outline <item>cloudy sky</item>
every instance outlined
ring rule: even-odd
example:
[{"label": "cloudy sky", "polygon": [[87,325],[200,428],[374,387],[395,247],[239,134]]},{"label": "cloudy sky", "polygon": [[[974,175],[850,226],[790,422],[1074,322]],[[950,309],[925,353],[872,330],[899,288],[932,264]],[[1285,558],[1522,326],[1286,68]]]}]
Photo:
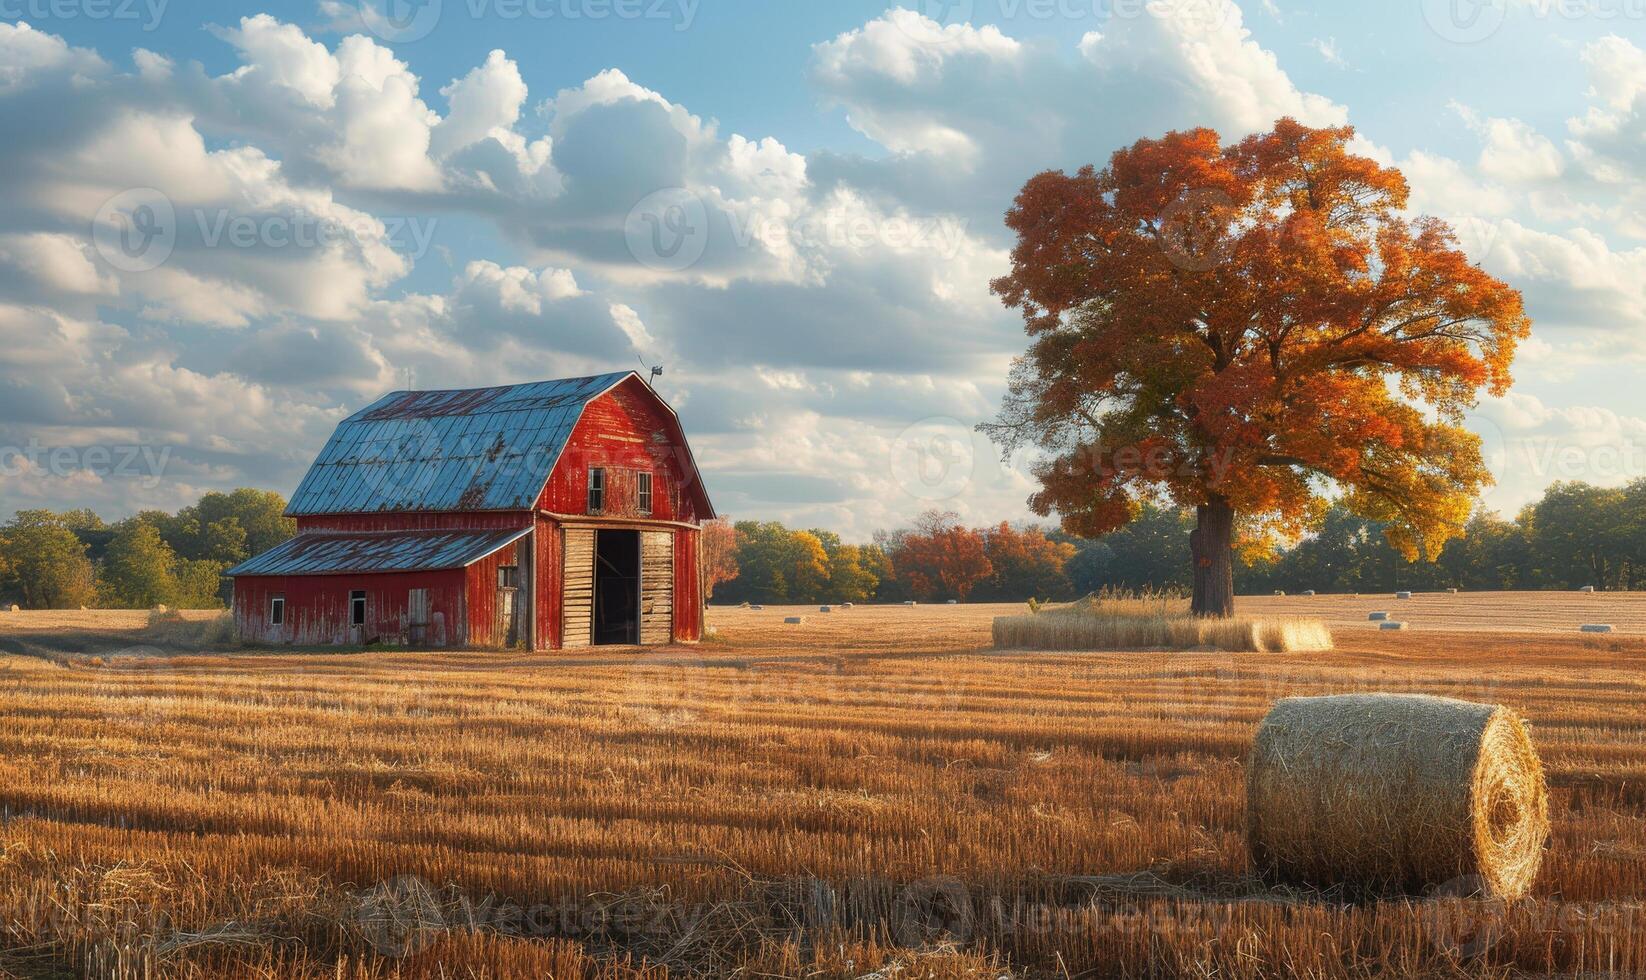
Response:
[{"label": "cloudy sky", "polygon": [[1174,128],[1209,125],[1231,140],[1289,114],[1311,124],[1355,124],[1365,153],[1401,166],[1414,186],[1413,210],[1450,218],[1473,257],[1523,291],[1536,324],[1509,397],[1483,402],[1473,419],[1500,480],[1487,504],[1510,513],[1556,478],[1615,483],[1646,474],[1646,184],[1646,0],[1245,0],[909,0],[902,8],[855,0],[389,0],[187,4],[162,0],[0,0],[0,508],[91,506],[108,516],[187,503],[204,490],[254,484],[289,494],[338,419],[390,389],[477,386],[663,364],[659,390],[679,408],[720,510],[863,537],[937,503],[976,521],[1023,518],[1030,485],[1022,459],[1005,462],[970,428],[995,410],[1010,360],[1025,345],[1020,320],[987,293],[1011,245],[1000,217],[1030,174],[1104,160],[1115,147]]}]

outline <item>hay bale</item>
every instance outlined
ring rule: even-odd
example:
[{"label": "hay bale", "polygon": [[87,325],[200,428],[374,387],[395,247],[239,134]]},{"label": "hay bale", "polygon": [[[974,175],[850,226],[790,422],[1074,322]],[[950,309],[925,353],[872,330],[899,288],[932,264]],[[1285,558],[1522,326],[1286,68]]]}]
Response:
[{"label": "hay bale", "polygon": [[1395,594],[1395,597],[1399,600],[1408,600],[1412,598],[1412,593],[1409,591],[1400,591]]},{"label": "hay bale", "polygon": [[1304,597],[1314,597],[1317,593],[1313,590],[1306,590],[1301,593]]},{"label": "hay bale", "polygon": [[169,611],[167,605],[162,603],[154,605],[151,610],[152,612],[165,613]]},{"label": "hay bale", "polygon": [[1382,621],[1379,626],[1380,630],[1403,630],[1407,629],[1407,623],[1396,621]]},{"label": "hay bale", "polygon": [[1580,627],[1580,631],[1584,633],[1589,633],[1608,634],[1613,632],[1613,626],[1609,624],[1585,624]]},{"label": "hay bale", "polygon": [[1372,621],[1377,622],[1389,620],[1389,613],[1385,611],[1376,611],[1368,613],[1368,621]]},{"label": "hay bale", "polygon": [[804,622],[804,616],[791,616],[789,617],[785,617],[784,622],[786,624],[800,624]]},{"label": "hay bale", "polygon": [[905,606],[912,607],[918,604],[915,600],[907,600],[903,603]]},{"label": "hay bale", "polygon": [[1459,590],[1454,587],[1446,590],[1448,594],[1457,594]]},{"label": "hay bale", "polygon": [[19,605],[15,603],[11,603],[6,607],[6,611],[11,612],[17,612],[21,611]]},{"label": "hay bale", "polygon": [[1284,597],[1286,594],[1284,590],[1278,590],[1278,589],[1273,592],[1274,596],[1279,597]]},{"label": "hay bale", "polygon": [[821,613],[832,613],[833,609],[830,605],[821,605],[818,610]]},{"label": "hay bale", "polygon": [[958,604],[958,600],[954,599],[948,599],[945,603],[951,605]]},{"label": "hay bale", "polygon": [[851,602],[845,602],[841,604],[841,609],[850,609],[855,605]]},{"label": "hay bale", "polygon": [[1259,726],[1247,767],[1248,842],[1257,870],[1269,876],[1321,886],[1344,885],[1356,890],[1422,890],[1443,884],[1454,890],[1463,878],[1469,890],[1506,898],[1525,896],[1537,873],[1549,827],[1544,773],[1522,719],[1509,708],[1422,695],[1359,694],[1281,699]]},{"label": "hay bale", "polygon": [[759,604],[755,604],[748,607],[753,611],[762,611],[764,607]]},{"label": "hay bale", "polygon": [[1593,593],[1597,590],[1594,586],[1590,585],[1588,586],[1584,586],[1579,590],[1583,593]]}]

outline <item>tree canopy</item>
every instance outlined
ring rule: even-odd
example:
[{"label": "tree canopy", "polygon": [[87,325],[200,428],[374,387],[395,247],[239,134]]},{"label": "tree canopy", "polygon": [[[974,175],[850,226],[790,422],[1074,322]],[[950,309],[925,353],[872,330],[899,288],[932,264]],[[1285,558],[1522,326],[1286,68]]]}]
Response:
[{"label": "tree canopy", "polygon": [[1101,535],[1135,519],[1144,501],[1162,501],[1197,510],[1194,564],[1197,612],[1222,615],[1231,611],[1234,539],[1260,548],[1295,539],[1318,523],[1331,501],[1380,525],[1401,554],[1433,558],[1464,529],[1479,491],[1490,480],[1477,437],[1461,424],[1479,391],[1504,392],[1516,346],[1531,328],[1518,293],[1470,262],[1443,221],[1405,215],[1409,188],[1399,171],[1350,152],[1352,128],[1314,129],[1284,118],[1271,130],[1226,147],[1208,128],[1170,134],[1116,152],[1105,169],[1042,173],[1027,181],[1006,219],[1018,236],[1010,273],[992,284],[1005,303],[1022,311],[1032,346],[1015,364],[1000,418],[982,427],[1008,452],[1027,444],[1045,451],[1031,507],[1081,537]]}]

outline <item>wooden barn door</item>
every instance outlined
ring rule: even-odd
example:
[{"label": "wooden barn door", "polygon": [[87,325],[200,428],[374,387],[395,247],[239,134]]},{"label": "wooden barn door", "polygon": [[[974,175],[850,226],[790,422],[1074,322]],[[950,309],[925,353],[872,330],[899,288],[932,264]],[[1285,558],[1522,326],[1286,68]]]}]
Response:
[{"label": "wooden barn door", "polygon": [[586,647],[591,643],[595,560],[595,530],[567,528],[563,530],[563,567],[562,571],[563,597],[561,621],[561,648]]},{"label": "wooden barn door", "polygon": [[670,531],[647,531],[640,534],[641,544],[640,622],[639,636],[641,644],[666,644],[672,641],[674,576],[673,546],[674,534]]}]

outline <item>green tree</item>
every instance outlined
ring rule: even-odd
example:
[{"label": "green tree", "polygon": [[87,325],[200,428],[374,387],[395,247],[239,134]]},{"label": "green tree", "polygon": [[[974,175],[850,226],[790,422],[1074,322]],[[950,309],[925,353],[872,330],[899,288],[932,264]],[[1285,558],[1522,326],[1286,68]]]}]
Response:
[{"label": "green tree", "polygon": [[1530,510],[1527,532],[1539,563],[1544,583],[1569,588],[1592,584],[1601,587],[1615,587],[1621,584],[1626,563],[1623,537],[1625,494],[1623,490],[1598,488],[1582,482],[1555,482]]},{"label": "green tree", "polygon": [[147,521],[134,518],[121,523],[107,550],[101,568],[101,592],[110,604],[130,608],[148,608],[160,604],[179,604],[179,589],[175,573],[178,557],[161,537],[159,529]]},{"label": "green tree", "polygon": [[5,591],[25,607],[34,609],[67,608],[94,605],[97,601],[95,574],[85,546],[62,516],[46,510],[17,511],[13,520],[0,529],[0,563],[6,574]]}]

